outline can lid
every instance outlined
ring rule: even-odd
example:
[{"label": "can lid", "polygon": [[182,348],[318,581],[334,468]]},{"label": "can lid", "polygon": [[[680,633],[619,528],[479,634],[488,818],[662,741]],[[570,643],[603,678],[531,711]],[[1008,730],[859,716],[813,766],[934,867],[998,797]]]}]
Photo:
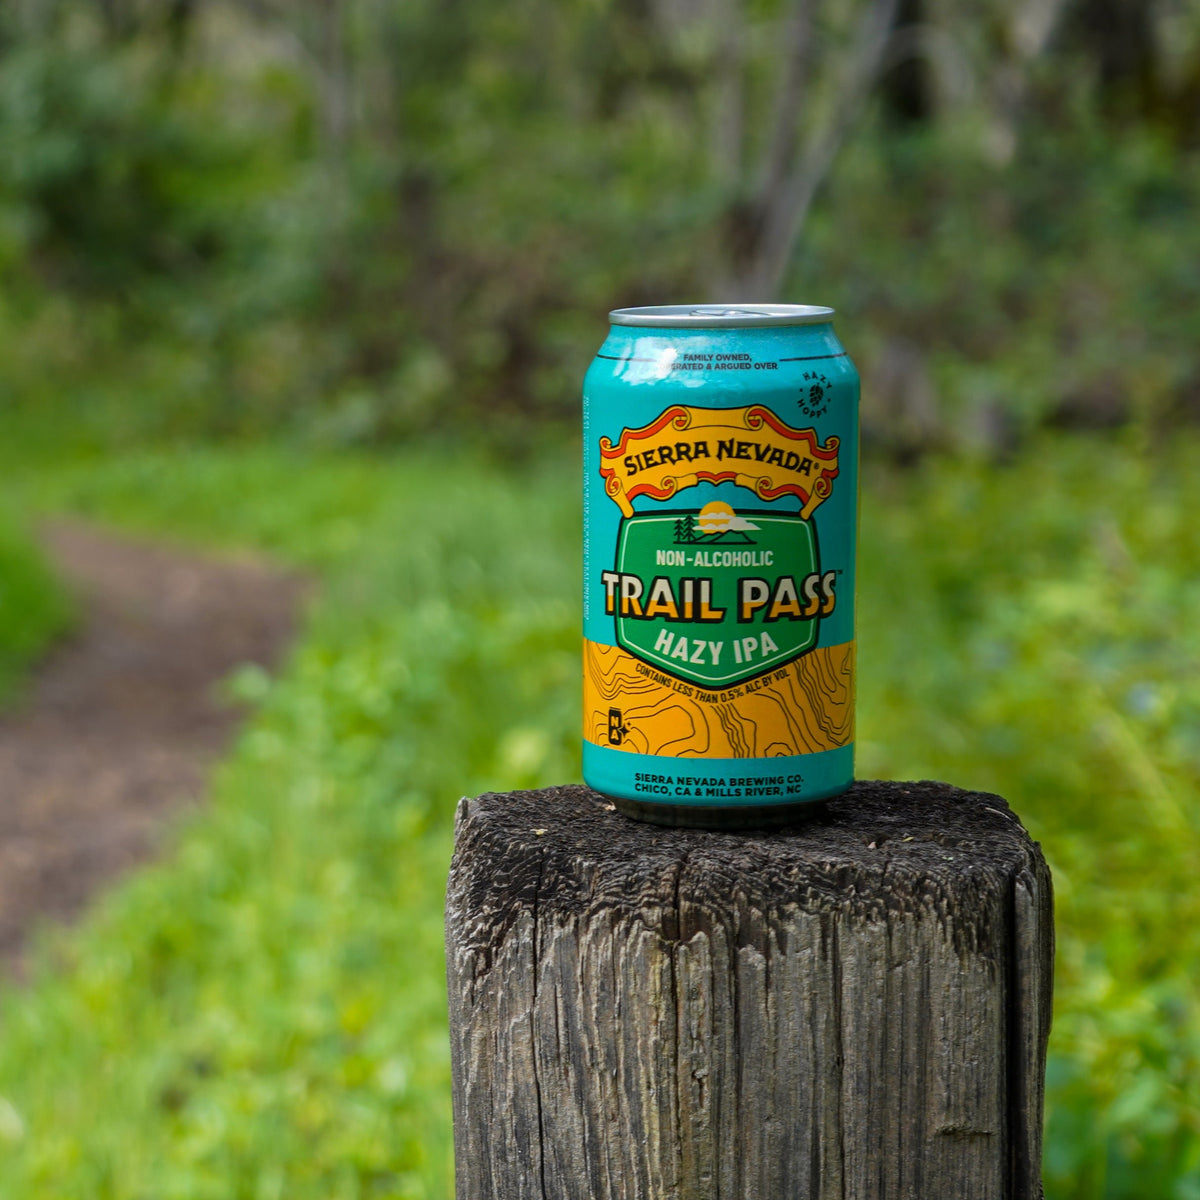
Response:
[{"label": "can lid", "polygon": [[704,304],[700,305],[667,305],[629,308],[613,310],[609,315],[611,325],[650,327],[696,328],[721,328],[759,326],[788,326],[827,323],[834,314],[834,309],[825,306],[778,304]]}]

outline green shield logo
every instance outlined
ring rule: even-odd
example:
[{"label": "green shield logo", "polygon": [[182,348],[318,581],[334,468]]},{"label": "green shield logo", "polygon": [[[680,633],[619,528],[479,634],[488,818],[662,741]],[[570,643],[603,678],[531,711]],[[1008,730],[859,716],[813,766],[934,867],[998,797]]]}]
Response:
[{"label": "green shield logo", "polygon": [[833,610],[833,571],[821,576],[813,523],[791,512],[736,510],[725,502],[713,502],[698,510],[657,511],[625,518],[620,526],[615,571],[603,573],[607,611],[614,616],[617,644],[662,671],[705,688],[723,689],[784,665],[816,646],[820,614]]}]

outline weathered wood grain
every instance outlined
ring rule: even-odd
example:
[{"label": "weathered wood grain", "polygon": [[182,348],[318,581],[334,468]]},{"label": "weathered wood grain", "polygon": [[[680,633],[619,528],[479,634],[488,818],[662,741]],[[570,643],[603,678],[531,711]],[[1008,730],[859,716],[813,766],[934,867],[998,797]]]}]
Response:
[{"label": "weathered wood grain", "polygon": [[583,786],[483,797],[462,803],[446,905],[458,1200],[1033,1200],[1040,1195],[1042,1081],[1051,1009],[1052,889],[1044,859],[1003,800],[934,783],[859,783],[815,821],[779,832],[739,834],[669,829],[632,822]]}]

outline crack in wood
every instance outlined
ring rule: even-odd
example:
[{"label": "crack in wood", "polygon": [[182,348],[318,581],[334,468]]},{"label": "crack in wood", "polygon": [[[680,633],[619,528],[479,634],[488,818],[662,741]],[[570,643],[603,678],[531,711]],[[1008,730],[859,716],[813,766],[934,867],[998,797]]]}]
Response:
[{"label": "crack in wood", "polygon": [[1043,858],[1002,799],[934,784],[859,783],[820,820],[790,831],[738,834],[664,829],[628,821],[583,787],[485,796],[461,806],[446,906],[459,1200],[791,1200],[929,1200],[1036,1200],[1052,949],[1050,880]]}]

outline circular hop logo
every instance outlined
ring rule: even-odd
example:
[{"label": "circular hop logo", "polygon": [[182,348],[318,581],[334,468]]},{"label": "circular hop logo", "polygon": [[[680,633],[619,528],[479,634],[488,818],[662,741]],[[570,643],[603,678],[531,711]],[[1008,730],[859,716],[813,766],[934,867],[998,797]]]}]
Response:
[{"label": "circular hop logo", "polygon": [[803,375],[805,383],[800,390],[798,405],[804,415],[813,418],[823,416],[829,409],[829,379],[819,372],[807,371]]}]

